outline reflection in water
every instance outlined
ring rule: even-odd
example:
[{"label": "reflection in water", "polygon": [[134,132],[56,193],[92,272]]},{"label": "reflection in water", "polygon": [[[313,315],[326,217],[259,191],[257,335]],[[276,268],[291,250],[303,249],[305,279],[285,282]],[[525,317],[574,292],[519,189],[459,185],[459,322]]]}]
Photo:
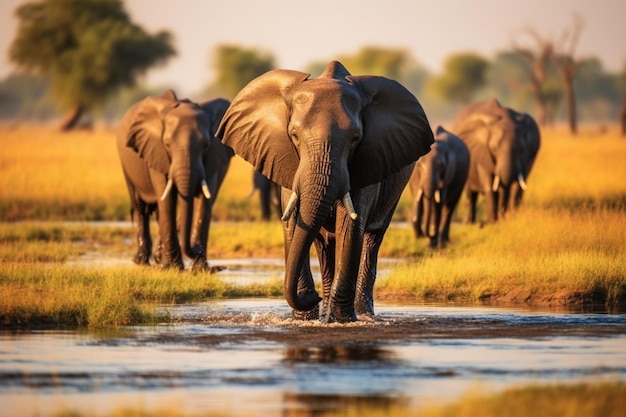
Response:
[{"label": "reflection in water", "polygon": [[365,345],[348,345],[330,346],[326,345],[324,346],[289,346],[285,351],[284,355],[287,362],[298,363],[322,363],[327,364],[351,362],[391,362],[393,355],[391,350],[381,348],[377,346]]},{"label": "reflection in water", "polygon": [[433,401],[449,401],[476,387],[497,390],[528,383],[594,381],[612,379],[626,380],[626,321],[623,316],[536,313],[507,310],[402,306],[380,306],[376,322],[330,325],[294,321],[284,300],[237,300],[182,307],[173,314],[183,318],[179,324],[147,327],[131,327],[112,334],[48,331],[0,332],[0,417],[19,415],[49,417],[68,407],[77,411],[107,413],[121,408],[137,407],[147,411],[175,409],[182,413],[199,414],[217,411],[227,415],[296,416],[317,416],[328,410],[347,407],[387,409],[409,405],[414,408]]},{"label": "reflection in water", "polygon": [[327,415],[330,410],[354,410],[356,415],[360,414],[359,410],[377,410],[383,415],[387,415],[391,408],[405,407],[409,404],[407,398],[386,396],[366,395],[309,394],[305,393],[286,392],[283,396],[283,411],[282,416],[287,417],[314,417]]}]

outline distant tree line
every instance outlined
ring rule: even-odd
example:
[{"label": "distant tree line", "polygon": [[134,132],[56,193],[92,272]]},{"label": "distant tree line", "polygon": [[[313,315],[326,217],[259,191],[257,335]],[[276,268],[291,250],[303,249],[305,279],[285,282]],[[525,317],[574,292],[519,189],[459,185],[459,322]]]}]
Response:
[{"label": "distant tree line", "polygon": [[[146,95],[157,93],[171,86],[148,86],[136,83],[148,69],[165,62],[176,54],[171,34],[162,31],[151,36],[131,21],[120,0],[97,0],[86,2],[67,0],[41,0],[20,6],[15,12],[20,24],[10,51],[10,58],[22,71],[0,81],[0,119],[49,120],[66,111],[62,128],[71,128],[87,110],[92,117],[114,123],[133,102]],[[508,106],[533,114],[542,125],[566,119],[575,134],[577,120],[616,123],[626,97],[626,65],[617,73],[608,73],[596,57],[576,58],[575,47],[582,30],[582,19],[575,18],[573,26],[558,39],[549,39],[528,28],[524,33],[531,42],[514,42],[510,48],[489,57],[463,51],[448,56],[440,73],[432,74],[406,50],[388,47],[367,46],[357,52],[328,58],[340,60],[352,74],[377,74],[398,80],[419,98],[431,119],[443,121],[453,118],[462,107],[473,101],[495,97]],[[235,45],[218,45],[210,54],[214,78],[192,97],[199,101],[219,96],[231,99],[252,79],[275,67],[275,60],[271,52]],[[319,76],[327,61],[311,63],[301,70]]]}]

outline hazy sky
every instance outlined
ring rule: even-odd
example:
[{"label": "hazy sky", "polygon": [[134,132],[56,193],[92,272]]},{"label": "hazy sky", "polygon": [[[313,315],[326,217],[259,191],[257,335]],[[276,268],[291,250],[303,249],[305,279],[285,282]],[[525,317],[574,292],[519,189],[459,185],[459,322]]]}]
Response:
[{"label": "hazy sky", "polygon": [[[490,59],[496,52],[509,48],[514,39],[521,42],[529,38],[523,34],[525,28],[532,27],[543,36],[557,38],[573,25],[575,11],[584,17],[584,27],[576,52],[577,57],[592,56],[599,57],[608,71],[618,71],[626,63],[626,1],[620,0],[331,0],[125,0],[125,5],[133,20],[150,32],[165,29],[173,33],[178,54],[165,66],[148,72],[149,83],[174,85],[182,94],[194,94],[213,79],[212,53],[216,45],[230,43],[253,48],[260,48],[275,55],[277,67],[302,70],[313,61],[330,59],[340,54],[353,54],[366,45],[406,48],[417,61],[435,73],[440,70],[446,57],[452,53],[472,50]],[[12,11],[26,0],[0,0],[0,77],[4,78],[11,70],[7,55],[8,48],[17,27]]]}]

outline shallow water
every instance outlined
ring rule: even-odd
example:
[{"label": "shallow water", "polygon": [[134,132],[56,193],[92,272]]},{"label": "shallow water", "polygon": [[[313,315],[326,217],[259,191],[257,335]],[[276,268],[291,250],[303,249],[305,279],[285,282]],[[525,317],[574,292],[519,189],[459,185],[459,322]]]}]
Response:
[{"label": "shallow water", "polygon": [[417,408],[435,402],[450,401],[471,390],[496,391],[521,384],[587,381],[626,380],[626,315],[570,314],[491,308],[378,305],[376,321],[343,325],[293,321],[285,301],[264,299],[218,301],[169,309],[177,319],[176,325],[125,328],[114,334],[100,334],[72,331],[54,331],[0,332],[0,416],[47,416],[66,408],[102,413],[125,407],[139,407],[146,410],[173,409],[194,413],[229,412],[233,415],[292,415],[299,410],[313,414],[317,411],[362,402],[380,406],[398,402]]}]

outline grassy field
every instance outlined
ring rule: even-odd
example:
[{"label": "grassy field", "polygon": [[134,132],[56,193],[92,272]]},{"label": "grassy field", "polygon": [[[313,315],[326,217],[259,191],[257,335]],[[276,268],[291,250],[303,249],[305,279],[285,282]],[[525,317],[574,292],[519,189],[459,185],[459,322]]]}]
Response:
[{"label": "grassy field", "polygon": [[[74,267],[67,263],[91,252],[103,257],[130,259],[135,250],[133,228],[115,223],[97,226],[67,221],[104,220],[129,220],[128,197],[116,153],[114,133],[108,131],[61,133],[35,128],[0,129],[0,299],[9,301],[0,305],[0,323],[21,326],[44,324],[97,327],[162,320],[150,305],[196,301],[211,297],[258,295],[281,296],[280,281],[264,287],[235,288],[219,281],[219,274],[210,277],[135,267]],[[626,198],[626,140],[613,131],[601,134],[584,130],[575,138],[556,129],[544,131],[543,142],[521,210],[498,224],[485,226],[454,224],[451,233],[452,242],[445,251],[430,251],[426,241],[416,241],[407,223],[396,223],[390,229],[381,248],[381,257],[397,258],[401,264],[377,283],[376,297],[428,301],[519,303],[544,306],[579,306],[585,304],[616,309],[626,301]],[[209,250],[210,259],[241,257],[282,257],[282,232],[278,220],[266,223],[256,221],[260,213],[256,200],[247,197],[251,187],[251,166],[235,157],[216,203]],[[395,216],[397,222],[408,219],[409,195],[405,191]],[[458,215],[465,211],[461,204]]]}]

